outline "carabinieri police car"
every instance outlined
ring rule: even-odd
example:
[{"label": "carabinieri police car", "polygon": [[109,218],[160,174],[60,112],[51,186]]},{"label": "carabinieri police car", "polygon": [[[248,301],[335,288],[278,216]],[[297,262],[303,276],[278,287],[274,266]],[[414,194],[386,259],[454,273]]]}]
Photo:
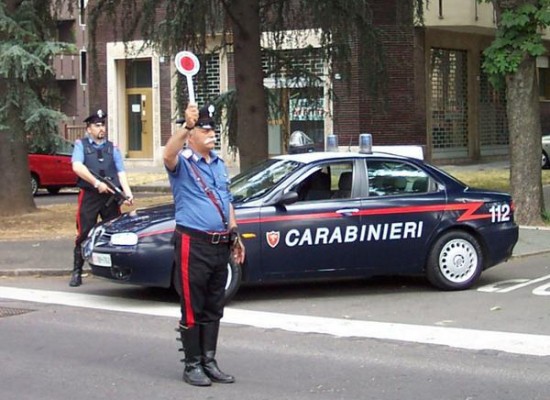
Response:
[{"label": "carabinieri police car", "polygon": [[[380,152],[315,152],[274,157],[232,178],[231,186],[239,229],[248,254],[244,265],[238,266],[228,262],[229,276],[226,288],[227,300],[232,297],[242,283],[257,283],[306,279],[408,275],[423,275],[436,287],[443,290],[459,290],[471,287],[483,271],[508,259],[518,239],[518,227],[513,219],[514,206],[509,194],[468,187],[443,171],[418,159]],[[174,274],[174,263],[172,237],[175,225],[173,203],[126,213],[114,220],[96,225],[83,245],[83,252],[95,275],[121,282],[154,287],[170,287]]]}]

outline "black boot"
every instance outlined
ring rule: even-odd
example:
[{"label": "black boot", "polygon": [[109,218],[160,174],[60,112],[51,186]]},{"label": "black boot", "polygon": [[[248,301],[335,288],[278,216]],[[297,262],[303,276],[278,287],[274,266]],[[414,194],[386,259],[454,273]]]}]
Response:
[{"label": "black boot", "polygon": [[222,383],[231,383],[235,382],[235,378],[233,376],[226,374],[220,370],[215,359],[216,350],[220,323],[218,321],[205,324],[200,326],[201,330],[202,360],[203,369],[206,374],[213,382]]},{"label": "black boot", "polygon": [[74,249],[74,255],[73,270],[70,281],[69,285],[72,287],[76,287],[82,285],[82,270],[84,262],[79,244]]},{"label": "black boot", "polygon": [[184,352],[185,358],[182,360],[185,364],[183,375],[183,380],[190,385],[199,386],[210,386],[212,383],[204,371],[201,363],[200,338],[200,329],[198,325],[191,328],[180,326],[179,330],[183,349],[179,350]]}]

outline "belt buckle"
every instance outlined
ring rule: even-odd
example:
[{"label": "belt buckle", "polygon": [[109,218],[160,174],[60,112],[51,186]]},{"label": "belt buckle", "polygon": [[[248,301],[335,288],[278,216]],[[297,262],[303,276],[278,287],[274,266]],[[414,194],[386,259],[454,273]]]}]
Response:
[{"label": "belt buckle", "polygon": [[215,233],[212,234],[211,243],[212,244],[216,245],[219,244],[222,236],[220,233],[215,232]]}]

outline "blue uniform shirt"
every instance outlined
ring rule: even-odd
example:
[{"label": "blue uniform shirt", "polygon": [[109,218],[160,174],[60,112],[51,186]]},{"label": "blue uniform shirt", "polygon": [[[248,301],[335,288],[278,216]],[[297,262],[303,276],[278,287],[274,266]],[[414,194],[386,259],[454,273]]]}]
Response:
[{"label": "blue uniform shirt", "polygon": [[210,153],[211,160],[208,164],[203,157],[195,153],[190,149],[184,149],[178,156],[178,162],[173,172],[167,169],[175,203],[175,214],[176,224],[186,227],[203,231],[213,232],[225,231],[229,228],[224,225],[220,214],[210,198],[206,194],[189,163],[195,163],[206,186],[211,189],[220,207],[224,213],[227,223],[229,223],[229,213],[232,196],[229,189],[230,179],[223,160],[217,156],[215,152]]},{"label": "blue uniform shirt", "polygon": [[[91,138],[87,137],[80,140],[76,140],[75,142],[71,160],[71,162],[80,162],[84,163],[85,158],[84,151],[84,147],[81,140],[88,140],[95,149],[99,149],[104,147],[107,142],[106,139],[99,144],[95,143]],[[124,166],[121,154],[119,148],[113,145],[113,157],[115,164],[117,172],[124,172]]]}]

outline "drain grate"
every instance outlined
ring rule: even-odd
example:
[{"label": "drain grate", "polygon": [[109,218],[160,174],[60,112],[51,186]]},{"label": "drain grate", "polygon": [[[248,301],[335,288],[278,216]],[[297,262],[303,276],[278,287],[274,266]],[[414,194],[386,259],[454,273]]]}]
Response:
[{"label": "drain grate", "polygon": [[31,309],[15,308],[0,307],[0,318],[3,317],[7,317],[19,315],[34,311],[36,311]]}]

